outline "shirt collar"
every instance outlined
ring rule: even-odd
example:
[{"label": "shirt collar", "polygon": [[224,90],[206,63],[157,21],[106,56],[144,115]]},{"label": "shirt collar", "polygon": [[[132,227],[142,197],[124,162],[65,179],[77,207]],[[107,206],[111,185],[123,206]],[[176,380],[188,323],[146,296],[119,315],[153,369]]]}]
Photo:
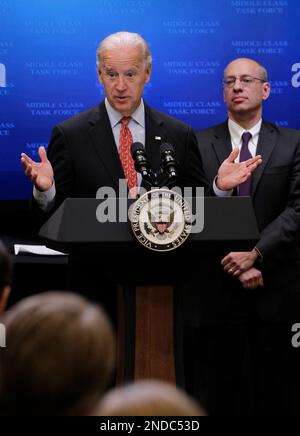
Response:
[{"label": "shirt collar", "polygon": [[[121,114],[112,107],[106,97],[105,100],[105,105],[112,128],[113,128],[120,122],[123,117],[123,115]],[[142,127],[145,128],[145,109],[143,99],[141,99],[141,103],[140,104],[135,111],[131,116],[132,120],[133,120]]]},{"label": "shirt collar", "polygon": [[256,142],[261,128],[262,120],[261,118],[251,129],[247,130],[246,130],[238,124],[232,120],[228,118],[228,126],[232,142],[235,146],[238,146],[241,142],[241,138],[243,133],[247,131],[248,132],[250,132],[252,136],[251,141]]}]

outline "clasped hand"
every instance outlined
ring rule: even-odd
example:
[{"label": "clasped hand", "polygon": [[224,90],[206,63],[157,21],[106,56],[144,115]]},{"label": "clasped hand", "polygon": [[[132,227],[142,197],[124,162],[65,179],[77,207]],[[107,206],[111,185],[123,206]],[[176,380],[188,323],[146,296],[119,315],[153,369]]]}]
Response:
[{"label": "clasped hand", "polygon": [[254,267],[253,266],[258,256],[258,254],[254,248],[252,251],[244,252],[232,252],[230,253],[222,259],[221,264],[224,270],[224,271],[237,278],[241,283],[244,288],[249,289],[255,289],[260,286],[263,286],[263,277],[261,271]]}]

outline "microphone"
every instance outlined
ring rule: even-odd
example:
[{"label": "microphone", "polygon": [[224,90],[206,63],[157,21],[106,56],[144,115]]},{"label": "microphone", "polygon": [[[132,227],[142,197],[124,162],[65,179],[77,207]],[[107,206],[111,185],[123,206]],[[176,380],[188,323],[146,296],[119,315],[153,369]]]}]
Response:
[{"label": "microphone", "polygon": [[150,162],[148,161],[145,149],[142,143],[140,142],[134,142],[131,146],[131,154],[135,164],[135,168],[137,172],[141,174],[143,179],[144,179],[152,185],[156,184],[154,175],[151,168]]},{"label": "microphone", "polygon": [[176,159],[174,150],[173,146],[169,143],[162,143],[160,147],[160,151],[162,166],[163,171],[168,175],[169,179],[174,179],[178,177],[178,163]]},{"label": "microphone", "polygon": [[140,173],[143,177],[148,174],[149,170],[151,170],[150,164],[147,158],[146,154],[145,149],[142,143],[138,142],[134,142],[131,146],[131,154],[133,159],[135,163],[135,167],[136,171]]}]

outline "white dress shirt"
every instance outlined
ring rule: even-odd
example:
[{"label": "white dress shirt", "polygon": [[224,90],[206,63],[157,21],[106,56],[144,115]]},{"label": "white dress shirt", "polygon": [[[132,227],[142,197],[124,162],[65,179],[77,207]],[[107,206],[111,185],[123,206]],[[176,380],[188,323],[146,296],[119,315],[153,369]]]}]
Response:
[{"label": "white dress shirt", "polygon": [[[252,136],[249,142],[248,147],[253,158],[256,154],[257,147],[259,134],[261,128],[262,120],[261,118],[258,123],[248,130],[246,130],[235,122],[229,118],[228,122],[228,126],[231,138],[232,149],[237,148],[241,151],[242,143],[242,135],[246,132],[250,132]],[[239,155],[236,160],[236,162],[239,162]]]}]

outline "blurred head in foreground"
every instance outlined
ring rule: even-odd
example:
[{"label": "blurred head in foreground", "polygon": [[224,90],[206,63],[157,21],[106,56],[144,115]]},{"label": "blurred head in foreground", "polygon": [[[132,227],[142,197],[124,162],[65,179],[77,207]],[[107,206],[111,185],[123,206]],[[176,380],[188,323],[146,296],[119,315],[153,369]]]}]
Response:
[{"label": "blurred head in foreground", "polygon": [[99,399],[110,380],[115,365],[115,336],[109,319],[100,307],[87,301],[83,297],[70,293],[49,292],[26,298],[13,307],[3,318],[6,329],[6,348],[1,350],[0,371],[0,415],[79,415],[89,413]]},{"label": "blurred head in foreground", "polygon": [[173,385],[162,381],[150,380],[136,382],[123,387],[113,389],[106,394],[99,403],[97,408],[93,411],[93,415],[108,416],[206,416],[205,412],[199,404],[182,390],[177,388]]}]

